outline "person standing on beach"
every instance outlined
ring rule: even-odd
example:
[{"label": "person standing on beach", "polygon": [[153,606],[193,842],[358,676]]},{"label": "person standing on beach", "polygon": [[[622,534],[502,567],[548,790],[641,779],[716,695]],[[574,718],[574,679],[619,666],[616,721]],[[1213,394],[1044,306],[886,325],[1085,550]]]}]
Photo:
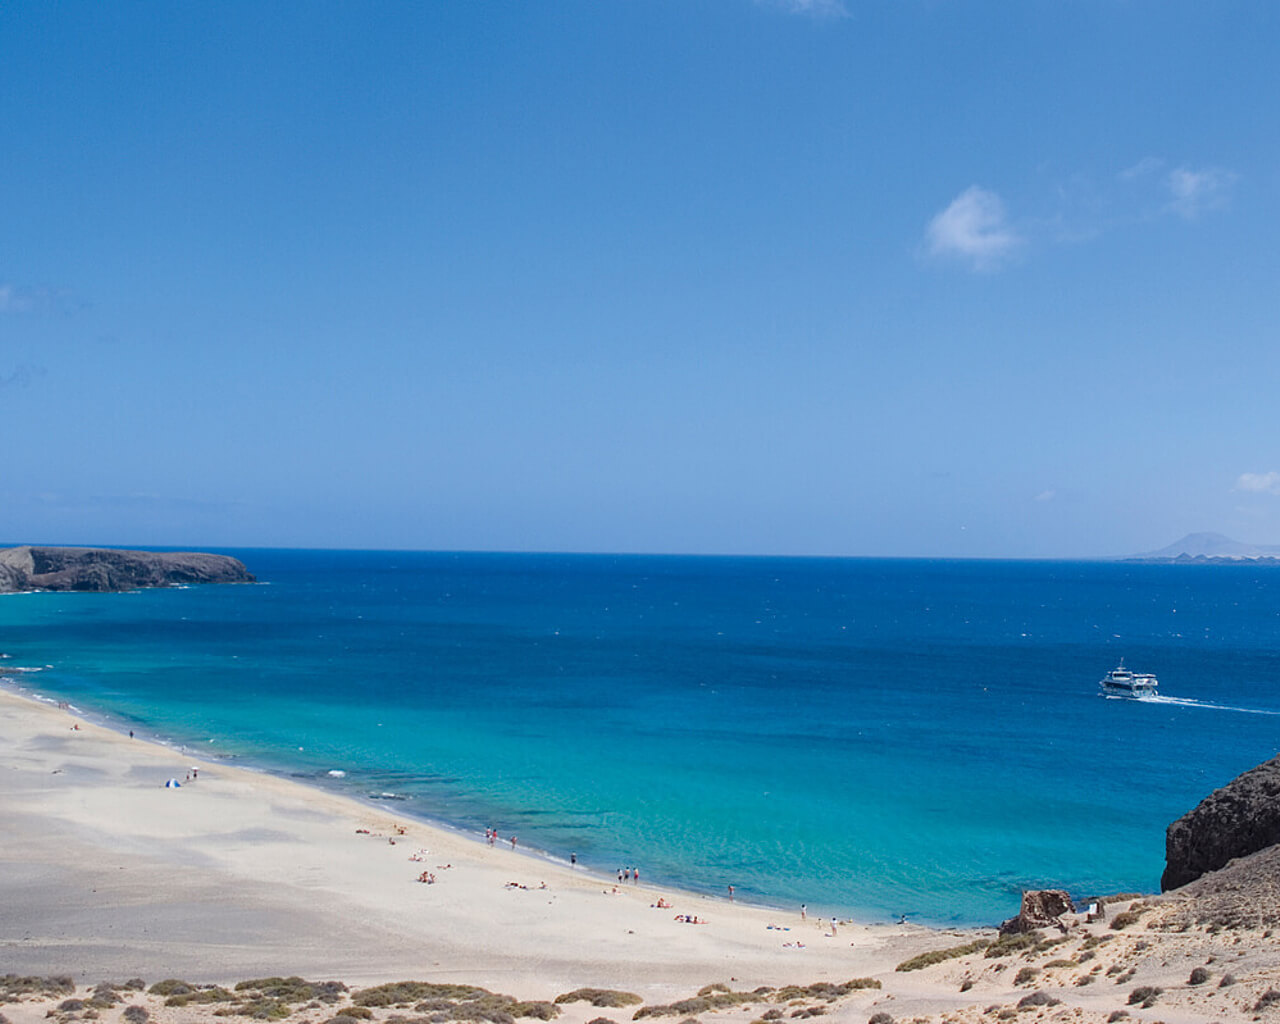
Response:
[{"label": "person standing on beach", "polygon": [[576,856],[576,852],[571,852],[570,862],[572,867],[576,867],[577,860]]},{"label": "person standing on beach", "polygon": [[734,887],[731,883],[727,888],[728,890],[728,897],[731,902],[735,901],[734,900]]},{"label": "person standing on beach", "polygon": [[801,909],[801,919],[806,921],[807,917],[807,904],[802,904]]},{"label": "person standing on beach", "polygon": [[512,835],[510,839],[511,847],[513,851],[517,848],[517,836]]}]

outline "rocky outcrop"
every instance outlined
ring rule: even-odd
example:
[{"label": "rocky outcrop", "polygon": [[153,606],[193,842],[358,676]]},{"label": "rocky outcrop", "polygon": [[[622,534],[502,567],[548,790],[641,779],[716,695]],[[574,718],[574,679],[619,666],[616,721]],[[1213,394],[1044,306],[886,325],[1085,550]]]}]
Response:
[{"label": "rocky outcrop", "polygon": [[1062,890],[1032,890],[1023,893],[1020,911],[1016,917],[1004,921],[999,928],[999,934],[1015,934],[1033,931],[1048,927],[1066,928],[1060,919],[1063,914],[1073,913],[1074,908],[1068,893]]},{"label": "rocky outcrop", "polygon": [[1169,826],[1166,832],[1166,867],[1161,880],[1162,892],[1186,885],[1208,872],[1223,868],[1232,860],[1250,855],[1280,842],[1280,756],[1246,772],[1205,798],[1199,805]]},{"label": "rocky outcrop", "polygon": [[24,546],[0,550],[0,592],[41,591],[74,591],[107,592],[203,583],[254,582],[255,578],[238,559],[219,554],[130,551],[111,549]]}]

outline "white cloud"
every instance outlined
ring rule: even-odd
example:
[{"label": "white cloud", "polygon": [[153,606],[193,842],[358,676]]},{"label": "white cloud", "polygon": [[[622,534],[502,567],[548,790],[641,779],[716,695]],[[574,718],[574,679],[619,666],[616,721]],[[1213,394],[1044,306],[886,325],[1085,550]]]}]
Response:
[{"label": "white cloud", "polygon": [[776,8],[788,13],[806,15],[817,18],[842,18],[850,16],[843,0],[755,0],[759,5]]},{"label": "white cloud", "polygon": [[1271,471],[1266,473],[1244,473],[1239,476],[1234,489],[1238,491],[1242,491],[1280,495],[1280,472]]},{"label": "white cloud", "polygon": [[1035,496],[1034,500],[1037,502],[1048,502],[1054,500],[1056,496],[1056,491],[1053,489],[1046,489]]},{"label": "white cloud", "polygon": [[1184,167],[1179,167],[1170,171],[1166,179],[1166,186],[1172,198],[1168,208],[1186,219],[1194,219],[1206,210],[1220,208],[1226,205],[1229,191],[1237,176],[1232,172],[1219,168],[1210,168],[1202,170],[1194,170]]},{"label": "white cloud", "polygon": [[1016,249],[1022,240],[1007,222],[1004,205],[997,194],[974,185],[964,191],[930,221],[926,233],[928,251],[935,256],[956,257],[967,261],[974,270],[993,270]]},{"label": "white cloud", "polygon": [[1135,164],[1121,171],[1118,176],[1121,180],[1130,181],[1151,175],[1161,170],[1165,165],[1165,160],[1149,156],[1140,160]]}]

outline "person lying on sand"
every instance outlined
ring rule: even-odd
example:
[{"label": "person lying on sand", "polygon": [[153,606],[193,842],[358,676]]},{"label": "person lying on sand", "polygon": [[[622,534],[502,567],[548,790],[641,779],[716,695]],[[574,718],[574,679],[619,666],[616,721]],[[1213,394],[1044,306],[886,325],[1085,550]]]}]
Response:
[{"label": "person lying on sand", "polygon": [[422,883],[429,884],[433,884],[436,882],[436,878],[434,874],[428,871],[423,871],[417,880]]},{"label": "person lying on sand", "polygon": [[650,906],[659,909],[671,909],[672,905],[661,896],[656,903]]}]

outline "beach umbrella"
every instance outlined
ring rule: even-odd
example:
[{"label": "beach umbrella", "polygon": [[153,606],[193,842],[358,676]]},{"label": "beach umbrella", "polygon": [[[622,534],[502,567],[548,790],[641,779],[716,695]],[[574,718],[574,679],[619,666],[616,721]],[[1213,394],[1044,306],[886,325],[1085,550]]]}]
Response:
[{"label": "beach umbrella", "polygon": [[165,788],[181,788],[181,783],[175,778],[169,778],[165,784]]}]

